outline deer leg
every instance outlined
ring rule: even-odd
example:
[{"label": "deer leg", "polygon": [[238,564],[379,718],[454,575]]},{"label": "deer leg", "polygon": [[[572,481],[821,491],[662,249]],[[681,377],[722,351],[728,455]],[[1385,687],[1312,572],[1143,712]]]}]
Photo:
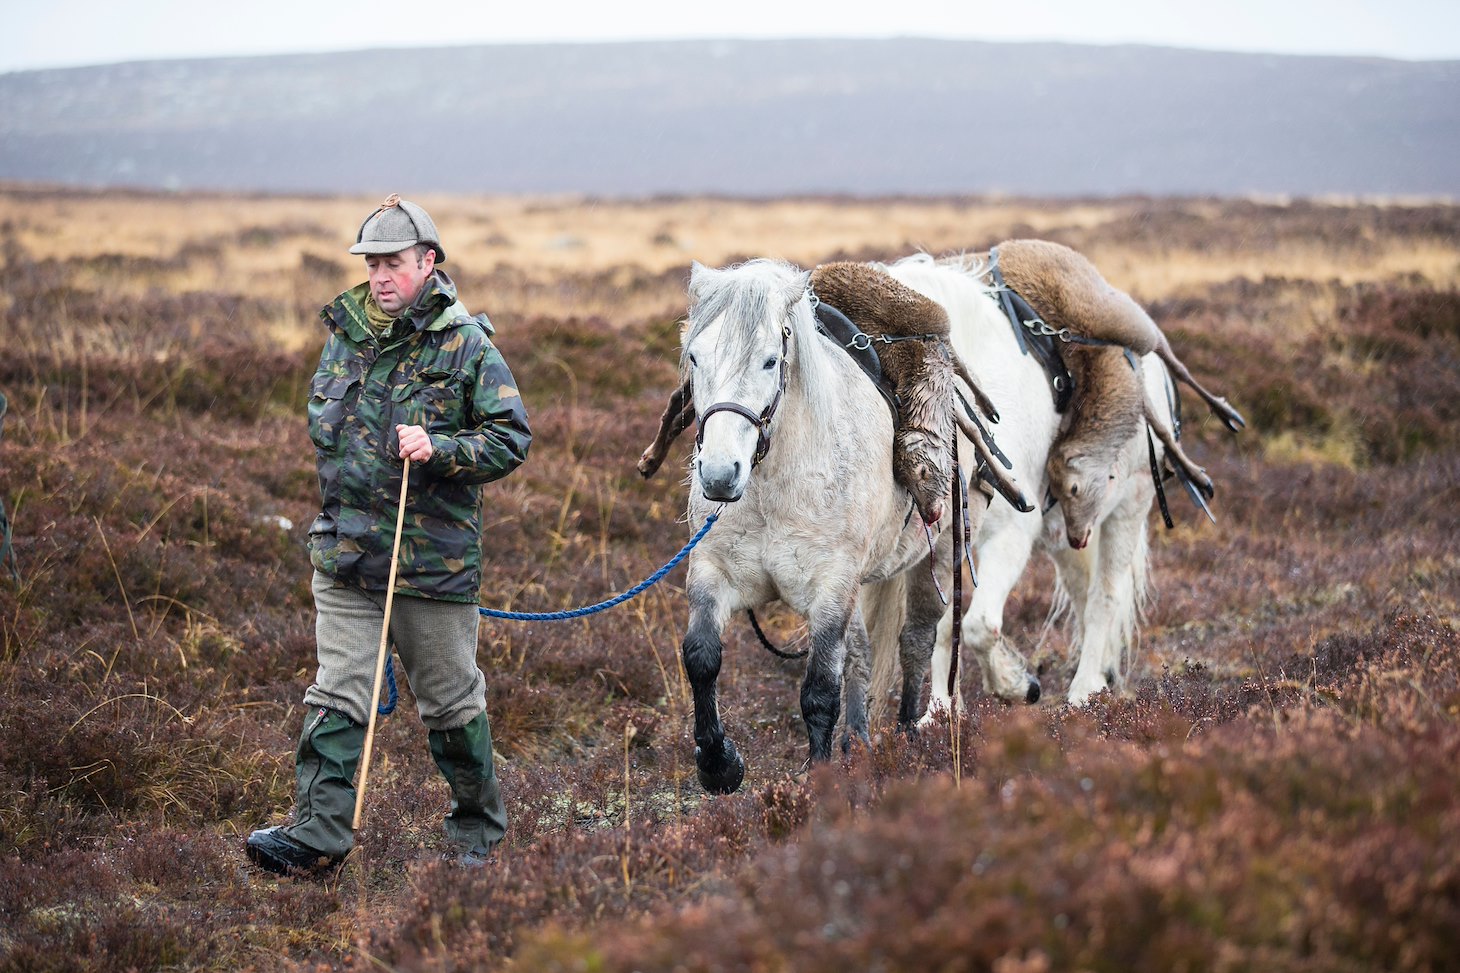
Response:
[{"label": "deer leg", "polygon": [[992,400],[981,388],[959,355],[949,343],[947,347],[956,375],[963,380],[972,392],[979,407],[992,423],[1000,422],[1000,416]]},{"label": "deer leg", "polygon": [[637,464],[638,470],[645,479],[652,477],[666,457],[669,446],[693,420],[694,414],[690,385],[686,383],[674,391],[662,416],[656,437],[649,447],[644,450]]},{"label": "deer leg", "polygon": [[972,443],[984,466],[986,475],[999,493],[1016,509],[1026,513],[1034,509],[1029,502],[1001,462],[992,453],[984,437],[984,432],[968,417],[955,407],[953,411],[955,420],[959,428]]},{"label": "deer leg", "polygon": [[1214,494],[1214,485],[1204,469],[1196,464],[1184,451],[1174,436],[1169,426],[1165,424],[1148,399],[1145,403],[1145,419],[1163,445],[1166,458],[1181,469],[1188,479],[1210,500]]},{"label": "deer leg", "polygon": [[1223,398],[1215,395],[1207,390],[1197,382],[1186,367],[1176,356],[1165,336],[1162,334],[1154,351],[1170,370],[1174,377],[1190,386],[1209,406],[1213,412],[1234,433],[1245,427],[1246,423],[1242,415]]}]

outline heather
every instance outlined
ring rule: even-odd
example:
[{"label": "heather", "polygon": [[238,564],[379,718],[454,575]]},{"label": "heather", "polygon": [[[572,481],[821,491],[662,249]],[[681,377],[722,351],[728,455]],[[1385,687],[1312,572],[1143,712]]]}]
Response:
[{"label": "heather", "polygon": [[[317,493],[302,401],[323,337],[313,313],[355,274],[340,241],[371,201],[90,194],[3,187],[0,388],[11,402],[0,444],[0,495],[14,519],[17,578],[0,574],[0,970],[464,969],[1433,970],[1453,968],[1453,930],[1460,927],[1460,554],[1460,406],[1460,209],[1446,206],[1192,200],[427,201],[453,246],[451,270],[469,304],[490,313],[531,412],[536,439],[528,466],[488,492],[486,605],[536,612],[595,602],[647,576],[685,542],[682,442],[652,482],[633,471],[672,386],[688,265],[765,253],[803,262],[975,249],[1015,236],[1042,235],[1080,248],[1150,307],[1183,359],[1243,411],[1251,426],[1233,438],[1188,395],[1184,440],[1217,482],[1214,526],[1173,495],[1174,531],[1152,518],[1154,589],[1128,692],[1075,711],[1059,702],[1073,669],[1060,630],[1043,631],[1052,572],[1038,564],[1011,598],[1005,626],[1041,669],[1046,701],[1030,708],[995,703],[967,682],[964,720],[914,736],[876,726],[872,746],[805,773],[797,665],[765,654],[741,620],[731,621],[720,691],[727,725],[750,766],[740,793],[706,798],[694,780],[688,690],[679,668],[683,567],[636,601],[590,619],[543,625],[485,621],[479,649],[512,830],[491,869],[468,873],[438,862],[446,799],[404,681],[400,711],[381,722],[360,850],[330,882],[276,881],[248,869],[240,851],[249,829],[282,820],[292,804],[292,748],[314,659],[305,536]],[[769,628],[794,640],[797,623],[772,611]]]}]

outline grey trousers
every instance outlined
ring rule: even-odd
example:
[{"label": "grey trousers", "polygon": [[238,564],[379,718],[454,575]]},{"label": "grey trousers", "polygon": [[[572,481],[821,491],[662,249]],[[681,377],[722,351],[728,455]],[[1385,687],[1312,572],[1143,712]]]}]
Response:
[{"label": "grey trousers", "polygon": [[[485,678],[476,663],[478,616],[477,605],[398,595],[392,601],[390,636],[415,696],[420,717],[428,729],[445,731],[463,727],[485,711]],[[385,592],[367,592],[345,585],[316,570],[311,583],[317,612],[316,629],[318,669],[315,681],[305,692],[304,703],[338,710],[360,724],[368,723],[375,668],[384,616]],[[384,702],[388,688],[383,683],[380,696]]]}]

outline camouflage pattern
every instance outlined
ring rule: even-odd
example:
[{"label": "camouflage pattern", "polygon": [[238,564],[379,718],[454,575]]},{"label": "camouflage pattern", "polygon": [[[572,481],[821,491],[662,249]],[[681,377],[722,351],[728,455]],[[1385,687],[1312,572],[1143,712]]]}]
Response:
[{"label": "camouflage pattern", "polygon": [[352,287],[320,312],[330,334],[312,383],[308,409],[309,431],[316,448],[322,510],[310,529],[311,561],[318,570],[354,587],[382,591],[387,588],[402,469],[395,425],[421,425],[430,435],[434,451],[430,461],[412,464],[397,574],[396,593],[476,604],[480,586],[482,485],[508,474],[525,460],[531,439],[524,406],[511,373],[489,337],[495,331],[485,315],[469,315],[448,275],[437,269],[411,308],[382,335],[371,332],[364,309],[368,284]]}]

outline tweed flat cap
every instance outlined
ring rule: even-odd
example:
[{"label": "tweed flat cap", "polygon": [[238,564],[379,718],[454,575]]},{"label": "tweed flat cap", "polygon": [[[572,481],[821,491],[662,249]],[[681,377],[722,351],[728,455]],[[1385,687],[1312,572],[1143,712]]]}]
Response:
[{"label": "tweed flat cap", "polygon": [[436,226],[424,209],[417,204],[400,198],[399,194],[391,194],[361,225],[355,245],[348,251],[353,254],[383,254],[396,253],[420,244],[429,244],[435,251],[437,264],[444,263],[446,259]]}]

